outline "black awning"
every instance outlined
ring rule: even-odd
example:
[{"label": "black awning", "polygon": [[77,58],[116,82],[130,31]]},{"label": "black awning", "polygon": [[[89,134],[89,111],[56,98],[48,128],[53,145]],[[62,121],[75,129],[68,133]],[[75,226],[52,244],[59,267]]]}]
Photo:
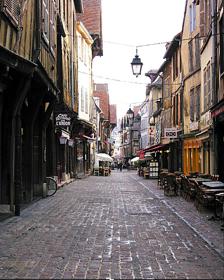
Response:
[{"label": "black awning", "polygon": [[152,146],[146,149],[144,149],[144,152],[149,152],[161,150],[165,148],[167,146],[169,146],[169,144],[158,144],[153,146]]}]

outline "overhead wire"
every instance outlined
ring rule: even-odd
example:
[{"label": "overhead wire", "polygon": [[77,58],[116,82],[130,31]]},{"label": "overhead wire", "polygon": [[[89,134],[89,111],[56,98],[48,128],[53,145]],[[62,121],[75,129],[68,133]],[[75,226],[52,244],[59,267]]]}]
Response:
[{"label": "overhead wire", "polygon": [[[125,80],[121,80],[116,78],[112,78],[104,76],[98,75],[93,74],[93,76],[99,78],[107,80],[111,80],[117,82],[127,83],[141,85],[152,85],[154,84],[140,82],[136,82]],[[161,86],[163,85],[168,86],[179,86],[182,84],[180,83],[165,83],[161,84]],[[84,74],[91,76],[90,75],[92,74],[82,71],[79,70],[78,72]]]}]

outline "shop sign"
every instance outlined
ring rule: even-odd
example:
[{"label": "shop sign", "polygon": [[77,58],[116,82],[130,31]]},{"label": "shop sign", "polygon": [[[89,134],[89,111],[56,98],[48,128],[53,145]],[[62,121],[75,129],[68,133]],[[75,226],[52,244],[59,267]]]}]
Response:
[{"label": "shop sign", "polygon": [[160,143],[161,139],[161,123],[159,122],[158,121],[155,125],[155,134],[154,143],[155,145]]},{"label": "shop sign", "polygon": [[56,126],[61,127],[66,126],[70,126],[71,121],[71,117],[66,113],[60,113],[56,115]]},{"label": "shop sign", "polygon": [[164,138],[177,138],[177,129],[175,128],[165,128],[164,131]]}]

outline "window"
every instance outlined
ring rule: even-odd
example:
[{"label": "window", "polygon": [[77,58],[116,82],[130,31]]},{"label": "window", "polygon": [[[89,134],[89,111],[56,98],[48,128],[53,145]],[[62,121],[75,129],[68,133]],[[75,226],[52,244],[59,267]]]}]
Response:
[{"label": "window", "polygon": [[42,0],[42,19],[43,25],[42,29],[43,35],[45,39],[47,42],[48,44],[49,42],[49,0]]},{"label": "window", "polygon": [[193,32],[196,28],[196,7],[195,3],[192,3],[192,6],[191,4],[189,8],[190,16],[190,32]]},{"label": "window", "polygon": [[193,40],[191,40],[188,44],[189,54],[189,72],[192,72],[196,70],[200,67],[200,43],[199,34],[197,34]]},{"label": "window", "polygon": [[21,7],[20,0],[3,0],[1,1],[0,2],[0,9],[4,12],[6,16],[10,18],[11,22],[16,26],[18,26],[19,22],[20,11]]},{"label": "window", "polygon": [[42,0],[42,34],[45,41],[49,46],[51,51],[53,55],[55,55],[56,39],[56,1],[54,0]]},{"label": "window", "polygon": [[[206,36],[209,32],[211,28],[211,5],[210,0],[201,0],[200,3],[200,36]],[[204,41],[206,39],[205,37]]]},{"label": "window", "polygon": [[175,96],[173,96],[173,124],[174,126],[178,125],[178,108],[179,110],[178,105],[178,100],[179,96],[177,95]]},{"label": "window", "polygon": [[56,5],[55,0],[54,0],[51,2],[50,13],[50,47],[53,54],[54,54],[54,52],[56,45],[56,28],[55,24],[56,20]]},{"label": "window", "polygon": [[211,104],[211,87],[210,70],[211,72],[210,62],[209,62],[203,72],[204,84],[204,109],[205,111],[208,110]]},{"label": "window", "polygon": [[190,91],[190,121],[192,122],[199,121],[200,115],[200,85],[195,88],[192,88]]},{"label": "window", "polygon": [[221,17],[219,28],[220,26],[220,73],[222,74],[224,71],[224,16],[222,16],[222,19]]}]

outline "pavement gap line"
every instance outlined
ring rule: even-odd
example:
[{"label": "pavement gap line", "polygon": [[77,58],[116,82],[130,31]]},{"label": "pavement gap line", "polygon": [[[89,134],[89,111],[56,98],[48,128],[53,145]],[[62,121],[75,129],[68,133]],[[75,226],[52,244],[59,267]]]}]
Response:
[{"label": "pavement gap line", "polygon": [[196,229],[183,217],[175,211],[173,207],[167,203],[164,199],[162,199],[157,195],[152,192],[144,183],[138,181],[135,177],[131,175],[131,176],[137,183],[141,185],[146,189],[158,199],[169,208],[172,212],[173,213],[185,223],[201,238],[209,245],[210,249],[214,250],[221,258],[223,260],[224,260],[224,256],[222,252],[217,248],[214,247],[210,241],[206,238]]}]

